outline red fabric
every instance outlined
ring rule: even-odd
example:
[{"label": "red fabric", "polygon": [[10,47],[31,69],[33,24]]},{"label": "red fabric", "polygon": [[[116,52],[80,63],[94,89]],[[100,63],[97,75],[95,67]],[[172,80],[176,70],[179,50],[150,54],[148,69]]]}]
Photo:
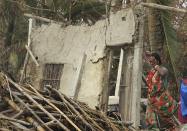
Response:
[{"label": "red fabric", "polygon": [[182,115],[181,108],[181,103],[179,106],[178,117],[179,121],[184,124],[186,124],[187,122],[187,117],[183,117]]},{"label": "red fabric", "polygon": [[[173,99],[168,92],[165,91],[165,87],[162,84],[162,80],[160,75],[157,70],[153,69],[149,72],[147,79],[148,85],[149,83],[148,92],[148,105],[146,113],[146,121],[153,126],[154,126],[156,122],[155,121],[156,118],[153,117],[156,117],[152,114],[157,113],[160,119],[159,120],[160,123],[163,124],[170,122],[171,122],[171,118],[173,117],[166,114],[171,114],[172,110],[174,109],[175,103]],[[171,107],[167,106],[171,102],[172,102],[172,106]],[[164,106],[168,108],[166,108],[161,110],[161,109]],[[160,95],[157,94],[161,93],[160,94]],[[162,91],[164,92],[161,92]]]},{"label": "red fabric", "polygon": [[183,78],[183,82],[186,86],[187,84],[187,78],[185,78],[184,80]]}]

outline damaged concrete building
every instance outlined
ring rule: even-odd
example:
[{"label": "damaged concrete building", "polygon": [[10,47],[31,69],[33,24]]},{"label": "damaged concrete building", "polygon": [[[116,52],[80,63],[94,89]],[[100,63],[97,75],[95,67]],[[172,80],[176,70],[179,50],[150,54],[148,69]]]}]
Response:
[{"label": "damaged concrete building", "polygon": [[[139,125],[140,117],[140,98],[142,78],[142,56],[143,44],[144,14],[141,7],[136,7],[136,9],[123,9],[115,13],[110,14],[109,18],[101,20],[90,26],[84,24],[80,25],[72,25],[65,27],[59,24],[55,23],[42,24],[41,26],[35,26],[32,28],[31,39],[32,42],[30,47],[39,64],[37,67],[31,58],[27,67],[27,76],[37,87],[35,88],[43,88],[47,85],[50,85],[68,96],[86,103],[93,108],[96,106],[106,111],[108,104],[119,104],[119,109],[123,119],[126,121],[133,121],[136,127]],[[115,78],[114,87],[112,96],[110,95],[111,77],[111,71],[114,65],[112,63],[116,58],[118,62]]]}]

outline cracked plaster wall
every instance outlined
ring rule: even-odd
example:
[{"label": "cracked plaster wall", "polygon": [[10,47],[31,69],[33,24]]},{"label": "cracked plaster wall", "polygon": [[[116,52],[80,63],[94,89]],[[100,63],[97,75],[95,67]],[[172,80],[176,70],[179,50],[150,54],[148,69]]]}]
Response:
[{"label": "cracked plaster wall", "polygon": [[60,90],[64,93],[69,96],[73,96],[73,83],[75,78],[75,74],[79,64],[79,60],[80,60],[84,52],[87,56],[86,62],[85,64],[81,81],[81,86],[80,91],[78,95],[78,99],[82,101],[87,103],[91,107],[96,107],[99,103],[99,96],[102,90],[102,82],[104,75],[103,64],[103,60],[101,59],[105,57],[105,50],[106,46],[117,46],[127,44],[131,44],[135,30],[135,24],[133,12],[131,9],[127,9],[120,11],[115,14],[111,14],[109,23],[105,20],[98,21],[95,25],[91,26],[84,25],[78,26],[69,26],[65,28],[61,27],[61,25],[54,24],[44,25],[34,28],[32,34],[32,50],[35,56],[37,56],[39,64],[41,65],[36,73],[38,77],[36,78],[35,82],[39,83],[42,78],[42,74],[43,68],[45,63],[60,63],[64,64],[63,73],[61,79]]}]

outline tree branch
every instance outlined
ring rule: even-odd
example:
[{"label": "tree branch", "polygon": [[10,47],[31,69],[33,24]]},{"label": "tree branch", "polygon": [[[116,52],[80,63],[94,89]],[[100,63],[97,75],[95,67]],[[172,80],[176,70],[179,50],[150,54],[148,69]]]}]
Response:
[{"label": "tree branch", "polygon": [[180,9],[173,7],[166,6],[153,3],[146,3],[142,2],[141,5],[149,8],[154,8],[163,10],[167,10],[176,12],[187,13],[187,10],[183,9]]}]

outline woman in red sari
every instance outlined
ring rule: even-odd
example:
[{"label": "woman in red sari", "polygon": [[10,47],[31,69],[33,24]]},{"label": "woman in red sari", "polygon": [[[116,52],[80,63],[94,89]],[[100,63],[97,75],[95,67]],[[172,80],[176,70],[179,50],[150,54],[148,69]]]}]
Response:
[{"label": "woman in red sari", "polygon": [[149,59],[149,61],[150,65],[154,68],[149,72],[148,76],[147,81],[149,85],[148,88],[148,103],[146,111],[146,120],[151,130],[162,130],[160,129],[169,130],[174,130],[172,123],[173,119],[172,119],[174,108],[175,110],[175,104],[176,104],[174,100],[171,96],[167,91],[167,79],[168,71],[165,67],[161,65],[162,63],[160,57],[157,53],[152,53]]}]

